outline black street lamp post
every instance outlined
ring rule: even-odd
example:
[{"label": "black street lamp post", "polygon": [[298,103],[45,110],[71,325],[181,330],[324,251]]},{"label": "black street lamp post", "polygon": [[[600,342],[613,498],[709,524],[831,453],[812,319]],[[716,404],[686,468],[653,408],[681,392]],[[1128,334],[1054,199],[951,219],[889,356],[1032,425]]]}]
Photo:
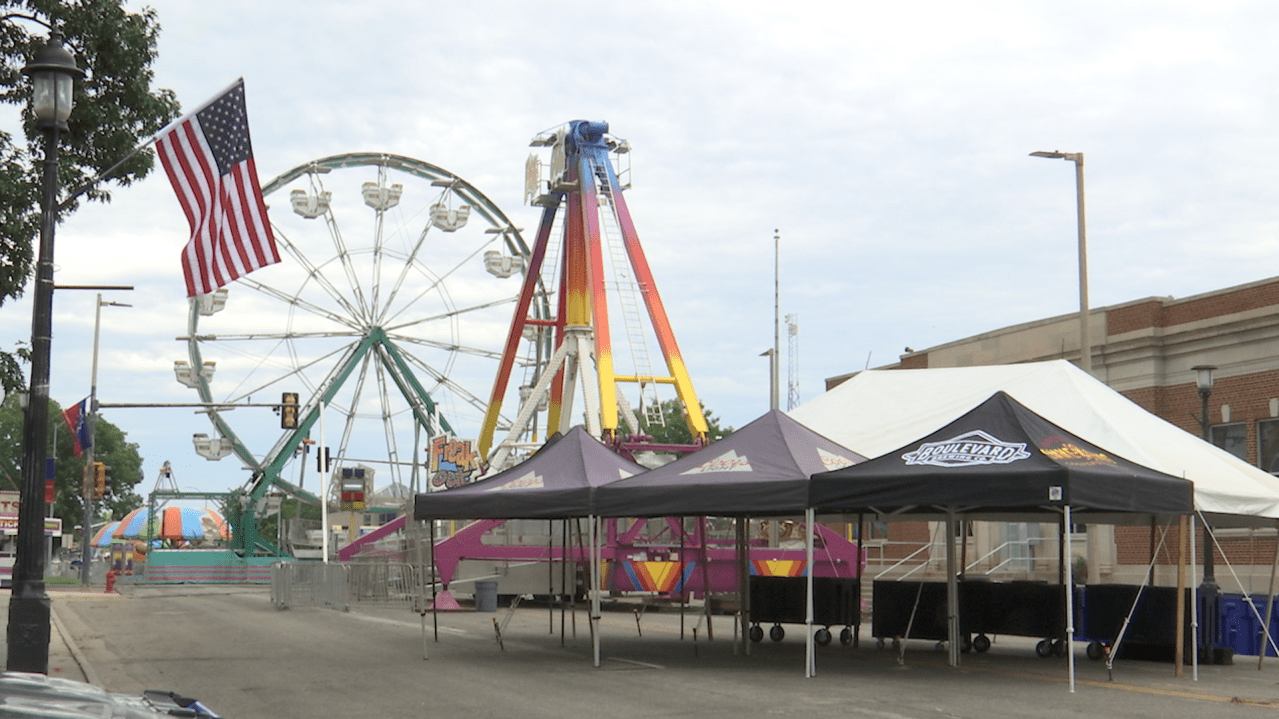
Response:
[{"label": "black street lamp post", "polygon": [[57,158],[60,132],[65,131],[72,106],[74,79],[84,75],[63,45],[61,32],[53,30],[46,45],[38,51],[32,63],[22,69],[32,80],[32,109],[45,140],[41,204],[41,220],[33,307],[29,403],[24,424],[19,516],[7,635],[7,669],[47,674],[50,633],[50,606],[44,583],[44,562],[45,466],[48,453],[47,442],[54,243],[54,231],[57,218]]},{"label": "black street lamp post", "polygon": [[[1204,521],[1202,533],[1204,576],[1198,592],[1204,607],[1203,616],[1204,643],[1209,653],[1207,659],[1211,664],[1215,658],[1214,648],[1219,641],[1218,630],[1218,600],[1219,588],[1215,580],[1213,539],[1209,526]],[[1200,417],[1202,437],[1205,442],[1212,443],[1209,409],[1209,399],[1212,393],[1214,383],[1213,372],[1218,367],[1207,365],[1199,365],[1192,368],[1196,373],[1196,384],[1201,403],[1201,413]]]}]

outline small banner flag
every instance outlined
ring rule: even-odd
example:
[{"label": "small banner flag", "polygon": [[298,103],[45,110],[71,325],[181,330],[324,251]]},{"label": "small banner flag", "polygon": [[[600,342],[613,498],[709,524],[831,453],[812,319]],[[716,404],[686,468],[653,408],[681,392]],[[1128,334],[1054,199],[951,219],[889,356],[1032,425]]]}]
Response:
[{"label": "small banner flag", "polygon": [[87,403],[88,405],[88,397],[78,403],[66,409],[62,412],[63,419],[72,435],[74,446],[74,453],[77,458],[82,456],[83,448],[90,445],[92,441],[89,432]]}]

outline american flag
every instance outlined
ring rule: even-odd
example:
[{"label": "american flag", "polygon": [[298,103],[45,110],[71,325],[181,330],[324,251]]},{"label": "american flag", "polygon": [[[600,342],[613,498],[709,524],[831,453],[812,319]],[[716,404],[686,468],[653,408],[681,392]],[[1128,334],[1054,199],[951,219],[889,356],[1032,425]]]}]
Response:
[{"label": "american flag", "polygon": [[199,110],[182,119],[157,138],[157,151],[190,224],[191,236],[181,257],[189,297],[211,292],[254,270],[280,261],[257,177],[250,139],[244,95],[243,79]]}]

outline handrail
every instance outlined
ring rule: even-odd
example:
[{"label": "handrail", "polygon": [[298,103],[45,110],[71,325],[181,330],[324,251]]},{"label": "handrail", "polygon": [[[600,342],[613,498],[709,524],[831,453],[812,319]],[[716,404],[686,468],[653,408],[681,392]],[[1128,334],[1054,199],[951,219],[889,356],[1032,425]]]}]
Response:
[{"label": "handrail", "polygon": [[[917,555],[929,549],[931,555],[931,549],[934,543],[930,542],[923,545],[917,550],[876,575],[873,579],[877,580],[898,567],[913,559]],[[917,567],[906,574],[908,576],[925,564],[922,564]]]}]

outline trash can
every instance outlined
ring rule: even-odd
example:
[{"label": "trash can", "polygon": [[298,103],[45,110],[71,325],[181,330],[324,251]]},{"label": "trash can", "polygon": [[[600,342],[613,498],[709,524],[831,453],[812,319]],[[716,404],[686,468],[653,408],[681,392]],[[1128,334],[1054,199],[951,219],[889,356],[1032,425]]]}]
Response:
[{"label": "trash can", "polygon": [[497,608],[497,591],[498,583],[495,581],[475,581],[475,599],[476,611],[481,612],[495,612]]}]

